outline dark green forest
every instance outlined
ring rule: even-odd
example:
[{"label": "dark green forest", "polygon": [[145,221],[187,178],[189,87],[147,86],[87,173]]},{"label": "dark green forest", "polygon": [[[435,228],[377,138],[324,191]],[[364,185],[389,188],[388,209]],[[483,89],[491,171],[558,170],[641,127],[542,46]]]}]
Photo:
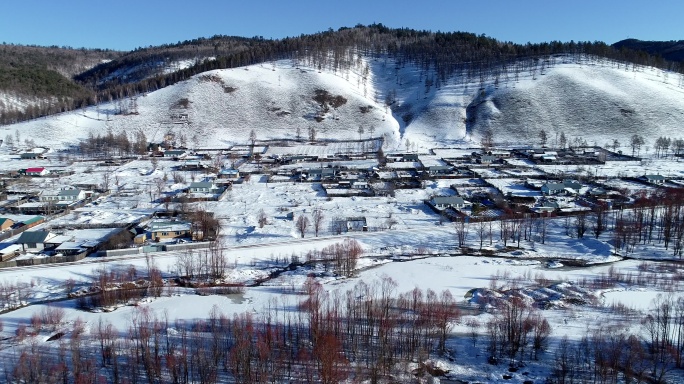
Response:
[{"label": "dark green forest", "polygon": [[[237,67],[284,59],[332,71],[343,70],[355,65],[359,53],[369,57],[393,57],[400,65],[411,63],[433,71],[438,85],[454,74],[483,79],[498,75],[503,68],[526,60],[531,65],[557,54],[580,55],[593,55],[621,62],[652,66],[679,72],[684,69],[678,61],[666,61],[658,52],[652,54],[626,46],[614,47],[602,42],[553,42],[523,45],[500,41],[483,35],[461,32],[437,32],[408,29],[392,29],[379,24],[372,24],[274,40],[252,37],[213,36],[153,47],[139,48],[129,52],[70,48],[0,45],[0,90],[34,102],[23,112],[0,104],[0,124],[8,124],[92,105],[98,102],[115,100],[151,92],[187,79],[205,71]],[[178,60],[195,60],[191,67],[170,73],[162,72],[167,64]]]}]

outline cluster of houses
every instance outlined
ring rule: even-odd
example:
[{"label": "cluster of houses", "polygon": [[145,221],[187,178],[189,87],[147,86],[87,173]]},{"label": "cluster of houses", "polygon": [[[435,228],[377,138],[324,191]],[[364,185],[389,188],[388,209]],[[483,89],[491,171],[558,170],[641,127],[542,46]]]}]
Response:
[{"label": "cluster of houses", "polygon": [[[410,188],[423,189],[427,180],[460,179],[477,180],[498,192],[498,197],[459,193],[459,187],[452,186],[446,196],[432,196],[424,202],[431,209],[450,218],[476,218],[480,215],[489,215],[497,209],[514,208],[516,212],[547,213],[559,212],[571,205],[576,209],[586,209],[597,199],[616,200],[618,192],[602,183],[559,178],[551,181],[542,173],[525,180],[524,188],[533,192],[525,196],[514,196],[489,184],[483,174],[493,174],[501,170],[514,170],[521,159],[527,164],[599,164],[609,159],[633,159],[597,148],[551,150],[547,148],[530,149],[477,151],[444,149],[444,157],[435,150],[429,154],[405,153],[391,153],[379,158],[373,153],[336,154],[332,155],[268,155],[265,147],[247,146],[231,148],[231,167],[217,161],[207,162],[211,157],[163,144],[150,144],[150,156],[170,159],[177,170],[214,174],[190,183],[176,197],[185,201],[218,200],[235,184],[251,173],[266,173],[270,181],[319,182],[329,197],[362,196],[378,196],[392,194],[394,189]],[[50,214],[75,208],[93,199],[95,194],[92,189],[75,186],[66,186],[52,190],[45,190],[28,201],[19,201],[12,207],[16,212],[28,214]],[[78,255],[90,252],[99,245],[91,241],[81,241],[72,236],[52,233],[48,230],[28,231],[22,232],[13,247],[7,247],[7,253],[33,251]],[[177,219],[156,219],[126,229],[135,244],[163,243],[193,240],[193,228],[190,222]],[[369,230],[364,216],[332,219],[332,233],[339,233]],[[659,186],[667,185],[667,178],[660,175],[643,175],[635,180],[645,184]],[[44,177],[52,175],[46,167],[27,167],[18,173],[30,177]],[[44,159],[45,151],[33,150],[22,154],[20,158],[27,161]],[[9,219],[0,219],[0,231],[16,230],[16,223]],[[0,249],[0,261],[4,261],[5,253]],[[235,161],[236,156],[243,160]]]},{"label": "cluster of houses", "polygon": [[16,204],[8,208],[18,213],[27,214],[53,214],[82,206],[95,197],[96,193],[91,190],[86,190],[73,186],[66,186],[59,189],[42,190],[37,196],[27,195],[22,199],[16,201]]}]

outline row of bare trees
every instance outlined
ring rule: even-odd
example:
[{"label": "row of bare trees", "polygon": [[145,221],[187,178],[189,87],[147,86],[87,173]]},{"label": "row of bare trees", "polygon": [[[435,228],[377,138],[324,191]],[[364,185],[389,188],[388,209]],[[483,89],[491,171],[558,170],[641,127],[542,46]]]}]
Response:
[{"label": "row of bare trees", "polygon": [[[596,202],[590,210],[578,212],[564,217],[565,235],[580,239],[589,234],[598,239],[602,235],[608,232],[616,250],[631,253],[640,245],[657,245],[672,251],[673,256],[681,257],[684,249],[684,192],[677,189],[668,188],[655,190],[651,193],[643,193],[636,197],[633,205],[628,209],[610,210],[605,202]],[[501,241],[504,246],[514,245],[520,247],[521,241],[537,241],[543,244],[547,238],[550,215],[517,214],[512,212],[497,221],[480,221],[473,223],[468,223],[463,219],[455,221],[454,226],[458,248],[470,248],[473,234],[481,250],[487,241],[491,246],[494,241]]]},{"label": "row of bare trees", "polygon": [[632,209],[614,212],[612,224],[614,245],[616,249],[623,250],[628,253],[633,252],[639,244],[659,245],[672,252],[673,256],[681,257],[684,246],[684,193],[676,189],[665,189],[638,196]]},{"label": "row of bare trees", "polygon": [[425,362],[432,354],[446,351],[450,329],[460,316],[454,299],[448,291],[440,292],[416,290],[402,294],[396,294],[396,283],[388,277],[373,284],[360,283],[351,290],[344,292],[327,292],[312,278],[303,285],[304,297],[295,312],[284,302],[280,305],[276,302],[257,319],[249,313],[226,317],[216,306],[203,320],[169,322],[166,313],[158,315],[143,306],[135,311],[126,329],[118,330],[113,325],[101,322],[91,327],[92,340],[85,340],[78,328],[60,339],[53,348],[29,342],[6,368],[8,382],[50,383],[55,382],[91,383],[102,382],[139,384],[172,383],[211,383],[234,381],[238,383],[305,382],[337,383],[349,379],[379,381],[398,372],[400,362],[416,361]]}]

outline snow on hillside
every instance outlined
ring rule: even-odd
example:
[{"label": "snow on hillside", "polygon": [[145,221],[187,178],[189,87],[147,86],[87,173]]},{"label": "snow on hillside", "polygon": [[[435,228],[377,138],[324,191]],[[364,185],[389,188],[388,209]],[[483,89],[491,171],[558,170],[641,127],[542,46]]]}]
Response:
[{"label": "snow on hillside", "polygon": [[35,103],[38,100],[31,100],[25,97],[19,97],[11,93],[4,91],[0,91],[0,110],[6,110],[4,111],[13,110],[24,111],[27,106]]},{"label": "snow on hillside", "polygon": [[[359,139],[359,127],[364,127],[364,139],[372,133],[376,137],[387,133],[394,136],[399,126],[372,100],[363,96],[364,92],[353,74],[343,77],[330,73],[292,67],[289,62],[279,62],[276,67],[257,65],[247,67],[207,72],[180,83],[137,98],[137,115],[115,115],[120,103],[112,103],[5,127],[4,135],[19,130],[23,137],[32,137],[36,143],[64,147],[75,143],[89,134],[104,134],[108,128],[116,133],[123,129],[130,133],[142,128],[149,140],[160,140],[169,129],[178,135],[182,132],[188,139],[189,146],[212,147],[247,142],[251,129],[257,133],[257,140],[272,138],[296,138],[298,127],[302,137],[307,137],[308,128],[315,127],[317,139]],[[313,99],[318,88],[346,98],[347,102],[336,111],[332,109],[324,115],[324,121],[314,121],[320,108]],[[179,115],[188,115],[180,120]]]},{"label": "snow on hillside", "polygon": [[545,129],[552,139],[563,131],[570,141],[575,137],[581,137],[590,144],[603,145],[617,139],[625,146],[633,134],[641,134],[652,144],[659,136],[681,137],[680,127],[684,119],[684,88],[676,86],[679,75],[665,78],[660,70],[648,68],[639,72],[635,72],[594,65],[564,65],[551,69],[546,75],[538,76],[538,80],[524,80],[515,86],[487,92],[486,96],[474,109],[474,131],[489,127],[495,132],[495,140],[520,141],[515,139],[526,137],[536,141],[540,130]]},{"label": "snow on hillside", "polygon": [[616,139],[626,146],[631,135],[640,134],[652,143],[660,136],[681,137],[678,129],[684,121],[684,76],[650,68],[625,69],[589,58],[574,62],[562,57],[556,57],[552,66],[539,73],[521,72],[516,82],[511,72],[507,79],[502,75],[499,82],[490,78],[481,85],[478,78],[468,81],[462,76],[455,76],[442,84],[437,84],[435,72],[408,65],[399,65],[390,60],[377,60],[373,62],[373,81],[381,100],[397,100],[393,107],[394,117],[401,125],[402,138],[423,147],[445,145],[478,144],[483,131],[488,128],[492,129],[496,144],[531,144],[537,142],[539,130],[544,129],[551,139],[549,145],[563,131],[569,141],[579,136],[590,144],[603,145]]},{"label": "snow on hillside", "polygon": [[[459,74],[440,84],[434,72],[409,64],[398,64],[392,59],[379,58],[359,61],[351,70],[330,72],[294,65],[288,61],[206,72],[183,82],[137,98],[137,114],[115,114],[132,103],[130,99],[5,127],[0,132],[0,138],[17,130],[25,137],[31,137],[38,144],[62,147],[72,145],[90,134],[103,134],[110,128],[113,132],[143,130],[149,139],[159,141],[167,131],[186,135],[190,147],[214,147],[247,142],[250,130],[254,130],[258,140],[280,138],[307,137],[309,128],[315,128],[318,139],[357,139],[361,136],[385,136],[390,149],[404,148],[407,138],[413,149],[441,146],[477,146],[483,130],[492,128],[496,144],[531,144],[536,142],[540,129],[547,130],[550,145],[563,131],[570,142],[578,136],[590,143],[603,145],[616,139],[626,146],[632,133],[642,134],[650,144],[659,136],[679,137],[678,128],[684,120],[684,92],[682,76],[651,68],[626,69],[587,59],[580,62],[559,59],[542,73],[523,71],[516,82],[514,76],[502,77],[497,84],[492,77],[480,84],[479,79],[468,80]],[[336,110],[331,108],[320,122],[316,121],[321,109],[313,99],[317,90],[325,90],[333,96],[342,96],[348,101]]]}]

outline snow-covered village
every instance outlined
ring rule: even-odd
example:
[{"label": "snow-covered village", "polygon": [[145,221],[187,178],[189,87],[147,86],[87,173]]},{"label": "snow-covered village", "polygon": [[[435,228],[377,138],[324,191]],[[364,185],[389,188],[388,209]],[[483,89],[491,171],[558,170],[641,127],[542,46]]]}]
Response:
[{"label": "snow-covered village", "polygon": [[[684,75],[671,70],[583,53],[549,55],[507,63],[501,70],[467,74],[467,69],[443,77],[437,68],[349,49],[345,67],[308,56],[205,71],[160,88],[0,127],[0,374],[7,383],[295,383],[681,383],[684,376],[684,309],[682,256],[684,243]],[[163,75],[217,60],[212,58],[166,62],[157,69]],[[1,100],[19,110],[28,102],[5,92]],[[134,67],[98,81],[133,76]]]}]

